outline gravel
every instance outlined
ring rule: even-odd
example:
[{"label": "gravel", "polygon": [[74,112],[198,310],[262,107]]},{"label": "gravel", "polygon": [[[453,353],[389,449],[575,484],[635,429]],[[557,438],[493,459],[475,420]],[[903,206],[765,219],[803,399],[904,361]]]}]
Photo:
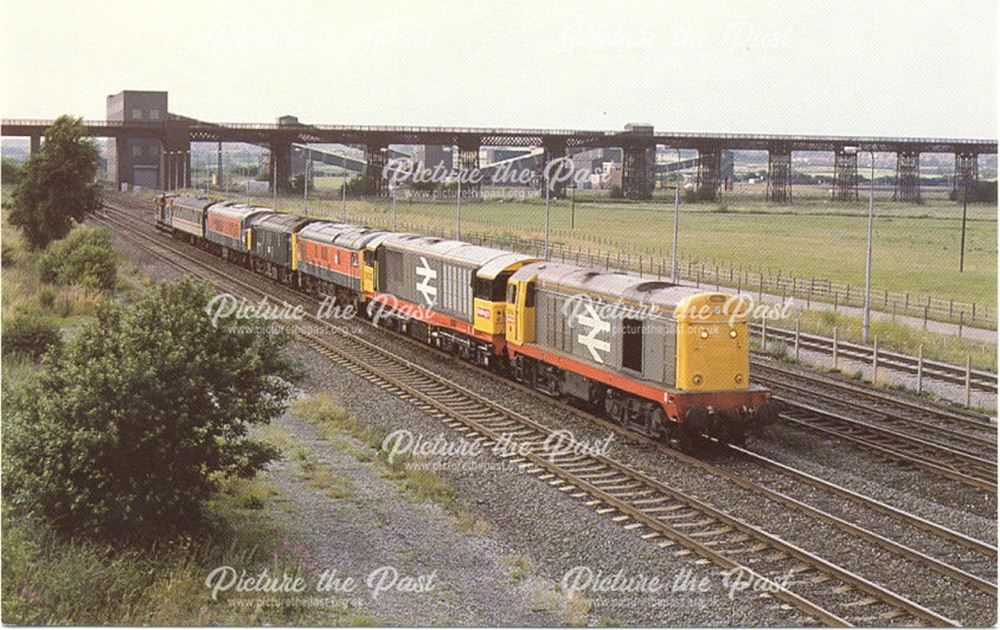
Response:
[{"label": "gravel", "polygon": [[[737,593],[731,600],[716,567],[694,560],[693,556],[659,548],[653,541],[645,541],[546,483],[503,464],[501,459],[487,453],[453,468],[440,469],[437,473],[466,503],[464,509],[486,523],[491,544],[504,556],[526,556],[532,559],[534,577],[544,602],[569,570],[579,566],[609,576],[620,570],[632,580],[656,577],[670,585],[690,574],[696,582],[708,577],[708,592],[664,591],[652,593],[586,592],[581,595],[594,603],[588,615],[590,623],[611,622],[627,625],[799,625],[810,621],[777,601],[749,592]],[[386,394],[383,390],[303,347],[301,352],[311,368],[310,387],[320,387],[335,394],[346,409],[364,426],[383,433],[403,428],[429,439],[442,434],[457,438],[441,421],[416,409],[411,404]],[[499,580],[488,581],[494,596],[511,589],[509,576]],[[407,533],[417,541],[428,534],[422,527]],[[490,619],[472,618],[469,623],[491,625]],[[399,621],[412,622],[408,614]]]},{"label": "gravel", "polygon": [[[546,625],[529,615],[543,613],[523,608],[526,584],[547,594],[571,567],[582,565],[608,575],[622,568],[627,576],[656,576],[670,581],[687,570],[708,578],[713,587],[706,593],[672,592],[655,594],[585,593],[584,597],[595,600],[588,620],[636,624],[683,625],[794,625],[804,621],[798,614],[748,592],[729,599],[713,566],[700,564],[635,536],[580,502],[527,475],[506,467],[495,468],[498,458],[484,455],[493,461],[493,468],[443,470],[437,474],[468,502],[467,509],[490,525],[482,547],[472,547],[482,560],[468,567],[463,544],[447,544],[459,550],[446,558],[423,552],[424,566],[445,566],[451,582],[487,585],[456,589],[456,609],[442,605],[427,612],[426,620],[466,610],[468,617],[455,617],[453,622],[489,625],[502,623]],[[654,448],[614,437],[609,454],[665,482],[812,551],[968,624],[987,625],[995,620],[996,599],[987,598],[869,544],[861,542],[774,504],[763,510],[760,497],[683,464]],[[772,458],[980,538],[995,541],[996,499],[958,487],[922,471],[906,470],[844,445],[827,443],[810,434],[780,425],[766,429],[754,448]],[[394,525],[383,541],[382,528],[372,533],[368,517],[345,529],[337,544],[318,531],[318,523],[331,523],[331,499],[288,486],[282,489],[291,497],[317,557],[330,558],[378,540],[379,549],[388,553],[401,540],[415,540],[415,549],[436,549],[442,540],[423,541],[442,530],[434,519],[455,518],[432,505],[420,507],[431,511],[418,517],[387,510]],[[331,390],[363,425],[385,432],[403,427],[429,439],[449,430],[438,420],[302,347],[299,351],[312,373],[309,387]],[[608,430],[527,394],[501,379],[488,379],[464,366],[394,337],[366,330],[363,334],[494,399],[501,400],[550,427],[571,429],[579,440],[606,439]],[[873,516],[851,506],[836,505],[815,491],[798,488],[793,494],[863,524]],[[531,577],[516,584],[504,576],[502,557],[523,554],[532,558],[536,566]],[[148,267],[154,278],[177,276],[175,269],[125,243],[122,252]],[[892,528],[892,524],[871,522],[901,542],[938,550],[925,535]],[[418,623],[416,614],[402,601],[397,609],[387,598],[386,623]],[[748,463],[717,455],[718,462],[763,482],[768,473]],[[505,606],[513,606],[507,618],[483,611],[477,593],[492,592],[485,604],[497,602],[502,590]],[[282,424],[316,448],[310,426],[287,417]],[[971,562],[961,551],[945,557],[956,562]],[[380,498],[374,505],[392,503]]]}]

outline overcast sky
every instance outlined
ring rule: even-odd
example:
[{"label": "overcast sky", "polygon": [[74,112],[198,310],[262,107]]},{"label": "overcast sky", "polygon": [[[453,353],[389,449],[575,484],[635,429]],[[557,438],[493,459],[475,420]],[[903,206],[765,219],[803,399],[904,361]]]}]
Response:
[{"label": "overcast sky", "polygon": [[997,12],[995,0],[858,2],[778,1],[562,2],[555,0],[494,2],[230,1],[167,2],[2,0],[2,88],[0,106],[4,117],[51,117],[64,113],[103,119],[106,95],[125,89],[168,89],[170,111],[211,121],[266,122],[289,112],[305,122],[619,129],[629,122],[650,122],[659,130],[723,132],[865,134],[995,138],[997,134]]}]

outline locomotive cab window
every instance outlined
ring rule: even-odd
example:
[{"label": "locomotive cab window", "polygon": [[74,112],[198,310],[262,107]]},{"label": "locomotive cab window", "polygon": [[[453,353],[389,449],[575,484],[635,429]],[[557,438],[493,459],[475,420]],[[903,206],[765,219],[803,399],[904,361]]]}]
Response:
[{"label": "locomotive cab window", "polygon": [[642,370],[642,355],[643,321],[640,319],[623,318],[622,345],[622,367],[641,372]]},{"label": "locomotive cab window", "polygon": [[507,286],[507,302],[510,304],[516,304],[517,292],[517,287],[514,283]]},{"label": "locomotive cab window", "polygon": [[525,306],[530,308],[535,306],[535,282],[530,282],[526,284]]},{"label": "locomotive cab window", "polygon": [[504,273],[491,280],[483,279],[479,278],[478,276],[474,278],[474,297],[492,302],[503,302],[508,279],[512,273]]}]

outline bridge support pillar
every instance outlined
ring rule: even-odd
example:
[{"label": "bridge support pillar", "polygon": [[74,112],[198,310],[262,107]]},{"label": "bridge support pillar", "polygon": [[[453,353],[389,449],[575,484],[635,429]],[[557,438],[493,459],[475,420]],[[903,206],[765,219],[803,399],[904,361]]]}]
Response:
[{"label": "bridge support pillar", "polygon": [[550,198],[566,198],[566,183],[563,178],[568,165],[562,164],[549,164],[567,156],[567,151],[565,139],[543,138],[542,143],[543,153],[540,168],[538,185],[541,197],[545,199],[546,170],[552,180],[549,184],[551,188],[549,194]]},{"label": "bridge support pillar", "polygon": [[[462,179],[462,194],[463,198],[480,198],[482,194],[481,187],[481,181],[478,174],[480,163],[480,148],[478,143],[472,144],[466,144],[460,143],[458,146],[458,166]],[[473,181],[469,178],[474,174]]]},{"label": "bridge support pillar", "polygon": [[222,143],[221,141],[217,143],[217,160],[216,183],[217,190],[225,190],[223,166],[223,156]]},{"label": "bridge support pillar", "polygon": [[175,190],[190,187],[190,151],[184,148],[171,147],[165,144],[161,152],[160,167],[160,187],[165,190]]},{"label": "bridge support pillar", "polygon": [[725,149],[720,152],[720,172],[721,188],[725,191],[732,191],[734,184],[734,158],[731,150]]},{"label": "bridge support pillar", "polygon": [[921,202],[919,175],[919,152],[909,151],[899,151],[897,155],[897,167],[896,171],[897,179],[893,199],[898,201]]},{"label": "bridge support pillar", "polygon": [[970,199],[974,198],[974,192],[978,184],[978,154],[972,153],[956,153],[955,158],[955,168],[953,182],[953,190],[955,198],[961,201],[964,197],[966,190],[968,190]]},{"label": "bridge support pillar", "polygon": [[37,135],[31,135],[30,138],[30,150],[29,157],[33,157],[40,151],[41,145],[41,136]]},{"label": "bridge support pillar", "polygon": [[720,151],[718,147],[710,146],[698,147],[697,196],[699,201],[716,201],[719,195],[720,179]]},{"label": "bridge support pillar", "polygon": [[791,151],[783,145],[769,147],[768,179],[766,193],[766,201],[781,204],[789,204],[791,200],[791,181],[792,177],[791,158]]},{"label": "bridge support pillar", "polygon": [[282,194],[290,192],[291,188],[291,158],[292,142],[283,140],[277,140],[269,143],[270,153],[270,162],[269,181],[271,186],[276,186],[277,192]]},{"label": "bridge support pillar", "polygon": [[[191,170],[190,135],[189,129],[186,122],[168,120],[165,124],[165,133],[161,141],[160,150],[160,166],[159,179],[160,187],[164,190],[176,190],[190,186],[190,174]],[[115,141],[120,155],[126,143],[119,144]],[[120,166],[122,160],[118,160]]]},{"label": "bridge support pillar", "polygon": [[832,197],[834,201],[853,201],[858,199],[858,168],[857,151],[848,152],[842,147],[836,147],[834,154],[834,175]]},{"label": "bridge support pillar", "polygon": [[388,181],[382,174],[387,161],[388,149],[388,144],[379,142],[370,142],[365,144],[365,168],[364,172],[365,190],[368,195],[383,197],[388,195]]},{"label": "bridge support pillar", "polygon": [[635,145],[622,147],[622,195],[628,199],[645,200],[651,199],[655,183],[655,146]]}]

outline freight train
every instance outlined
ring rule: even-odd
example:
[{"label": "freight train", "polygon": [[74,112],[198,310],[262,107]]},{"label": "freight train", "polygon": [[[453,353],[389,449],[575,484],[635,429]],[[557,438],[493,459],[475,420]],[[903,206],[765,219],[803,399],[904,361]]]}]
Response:
[{"label": "freight train", "polygon": [[312,220],[238,202],[163,194],[156,198],[156,226],[216,255],[320,299],[329,298],[354,307],[373,322],[511,378],[537,390],[587,408],[628,427],[690,451],[710,437],[740,443],[748,432],[776,416],[776,406],[766,388],[750,383],[747,305],[741,298],[617,272],[602,271],[453,240],[402,233],[325,220]]}]

